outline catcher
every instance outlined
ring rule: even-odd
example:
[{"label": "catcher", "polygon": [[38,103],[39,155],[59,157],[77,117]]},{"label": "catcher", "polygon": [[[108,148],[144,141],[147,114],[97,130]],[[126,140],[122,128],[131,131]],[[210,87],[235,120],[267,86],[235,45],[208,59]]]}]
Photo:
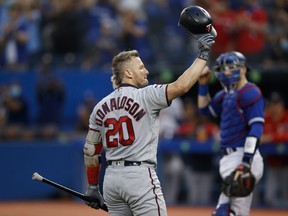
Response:
[{"label": "catcher", "polygon": [[253,190],[255,185],[261,178],[263,174],[263,159],[258,150],[260,138],[262,135],[264,120],[264,99],[260,89],[254,84],[247,80],[246,75],[248,69],[245,56],[239,52],[234,51],[221,54],[217,59],[213,71],[223,87],[211,100],[209,93],[208,84],[211,74],[208,67],[205,67],[198,81],[199,86],[198,95],[198,107],[201,114],[220,118],[220,141],[222,157],[219,163],[219,172],[223,180],[222,187],[222,192],[219,198],[217,207],[212,216],[229,216],[233,215],[242,216],[248,216],[251,208]]}]

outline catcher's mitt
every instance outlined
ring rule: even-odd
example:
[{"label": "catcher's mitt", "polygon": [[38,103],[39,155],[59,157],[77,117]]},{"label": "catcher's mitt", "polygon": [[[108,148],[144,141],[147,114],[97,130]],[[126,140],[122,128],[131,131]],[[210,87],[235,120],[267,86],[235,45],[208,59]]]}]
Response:
[{"label": "catcher's mitt", "polygon": [[[223,180],[221,189],[224,194],[230,197],[244,197],[249,195],[253,190],[254,189],[256,180],[255,181],[255,176],[251,173],[250,168],[244,165],[239,165],[235,171],[234,171],[228,176]],[[235,178],[235,173],[237,176],[236,180]]]}]

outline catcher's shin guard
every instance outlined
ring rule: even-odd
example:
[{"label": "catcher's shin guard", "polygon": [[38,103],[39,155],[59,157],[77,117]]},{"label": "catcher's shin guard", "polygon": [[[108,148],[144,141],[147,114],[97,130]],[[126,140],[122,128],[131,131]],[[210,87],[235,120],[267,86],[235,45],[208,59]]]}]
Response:
[{"label": "catcher's shin guard", "polygon": [[235,215],[234,211],[230,209],[230,204],[228,203],[223,204],[219,205],[216,209],[212,214],[212,216],[235,216]]}]

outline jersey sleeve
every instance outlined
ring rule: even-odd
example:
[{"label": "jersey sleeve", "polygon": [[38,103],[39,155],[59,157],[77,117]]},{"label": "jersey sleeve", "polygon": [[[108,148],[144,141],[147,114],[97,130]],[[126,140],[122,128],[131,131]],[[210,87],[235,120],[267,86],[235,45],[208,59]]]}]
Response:
[{"label": "jersey sleeve", "polygon": [[239,95],[240,99],[240,106],[242,107],[246,107],[252,105],[254,103],[255,103],[262,98],[262,94],[260,90],[256,85],[252,84],[248,85],[241,91]]},{"label": "jersey sleeve", "polygon": [[167,97],[167,84],[160,85],[158,84],[153,84],[155,85],[150,85],[142,89],[142,95],[143,99],[142,101],[144,105],[150,109],[147,110],[152,110],[152,112],[158,112],[158,111],[167,107],[171,105],[170,104]]},{"label": "jersey sleeve", "polygon": [[96,105],[93,110],[91,114],[90,113],[89,124],[89,128],[94,130],[95,131],[100,131],[101,129],[102,128],[98,126],[97,121],[96,115],[96,111],[98,108],[98,106]]},{"label": "jersey sleeve", "polygon": [[239,95],[240,99],[240,106],[243,110],[244,111],[244,115],[249,125],[253,124],[255,122],[259,122],[264,123],[264,116],[265,102],[261,92],[259,88],[255,85],[250,85]]}]

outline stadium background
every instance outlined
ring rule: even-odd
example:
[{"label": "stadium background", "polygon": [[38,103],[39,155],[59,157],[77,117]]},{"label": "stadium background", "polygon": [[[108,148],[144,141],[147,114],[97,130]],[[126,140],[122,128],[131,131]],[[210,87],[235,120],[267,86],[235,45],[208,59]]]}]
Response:
[{"label": "stadium background", "polygon": [[[183,1],[179,0],[161,1],[146,0],[137,2],[128,0],[110,1],[80,1],[66,0],[61,2],[44,0],[10,1],[2,0],[0,5],[1,13],[1,39],[4,34],[2,28],[5,23],[9,21],[7,14],[10,8],[20,8],[21,16],[26,13],[35,15],[35,19],[38,23],[38,41],[36,33],[26,26],[20,32],[31,30],[26,45],[26,58],[4,62],[3,51],[1,55],[1,69],[0,74],[1,100],[3,91],[15,82],[19,84],[28,107],[29,124],[22,126],[33,131],[35,127],[42,127],[38,123],[37,82],[46,66],[50,68],[52,74],[61,82],[65,90],[65,98],[62,108],[61,121],[57,122],[57,133],[50,137],[43,138],[38,136],[26,138],[20,136],[9,139],[3,135],[6,125],[1,125],[0,140],[0,169],[2,173],[0,181],[0,215],[31,215],[38,209],[49,215],[57,213],[49,213],[48,209],[75,209],[74,214],[94,214],[92,210],[80,204],[78,200],[49,186],[31,180],[32,173],[36,171],[51,179],[81,192],[85,190],[85,177],[83,167],[82,148],[85,132],[79,131],[77,127],[78,109],[87,94],[93,95],[97,102],[112,90],[110,79],[110,66],[111,58],[118,50],[135,48],[139,50],[150,72],[150,83],[159,82],[168,82],[175,79],[196,55],[195,41],[182,29],[177,26],[178,16],[183,7],[190,4],[201,4],[210,9],[207,5],[216,4],[223,1]],[[263,55],[260,61],[250,61],[252,68],[248,75],[250,80],[256,82],[261,88],[264,95],[267,99],[272,91],[277,91],[285,95],[288,81],[287,71],[288,65],[287,28],[283,28],[283,23],[287,23],[287,13],[288,4],[280,1],[255,1],[267,12],[267,25],[266,46],[260,51]],[[160,140],[158,170],[161,181],[166,182],[163,175],[165,153],[184,153],[191,152],[195,154],[212,157],[217,161],[218,149],[217,144],[214,139],[208,139],[203,144],[192,138],[177,137],[169,140]],[[140,36],[126,33],[120,37],[120,32],[124,27],[115,28],[114,20],[121,16],[120,12],[115,13],[115,6],[125,10],[134,10],[145,18],[136,25],[144,31],[139,33]],[[281,215],[280,209],[287,215],[288,202],[273,209],[263,201],[265,175],[257,190],[257,199],[253,205],[256,214],[256,209],[270,209],[268,214]],[[169,203],[170,213],[177,206],[183,207],[184,214],[194,214],[198,206],[185,200],[186,190],[185,185],[179,189],[177,202]],[[212,189],[212,198],[200,206],[205,215],[209,215],[217,200],[220,185],[217,176],[217,165],[213,169],[213,173],[216,177]],[[263,154],[287,155],[288,147],[286,143],[276,146],[272,144],[265,146],[262,150]],[[229,10],[235,12],[242,1],[227,1]],[[110,43],[105,45],[102,34],[98,30],[104,26],[110,29],[110,34],[103,37]],[[271,34],[275,36],[282,35],[277,52],[273,49],[277,44],[271,38]],[[184,97],[195,99],[197,94],[196,86]],[[214,78],[211,83],[211,93],[221,88]],[[164,10],[157,6],[156,2],[162,2]],[[1,40],[1,48],[5,47],[6,41]],[[141,2],[146,6],[139,12]],[[57,215],[73,214],[63,211]],[[54,26],[54,34],[48,33]],[[212,55],[212,60],[216,55],[216,50]],[[280,18],[272,14],[281,14]],[[51,204],[44,203],[57,200]],[[277,28],[281,29],[281,25],[285,34]],[[80,32],[88,33],[81,36]],[[259,214],[264,215],[263,211]]]}]

